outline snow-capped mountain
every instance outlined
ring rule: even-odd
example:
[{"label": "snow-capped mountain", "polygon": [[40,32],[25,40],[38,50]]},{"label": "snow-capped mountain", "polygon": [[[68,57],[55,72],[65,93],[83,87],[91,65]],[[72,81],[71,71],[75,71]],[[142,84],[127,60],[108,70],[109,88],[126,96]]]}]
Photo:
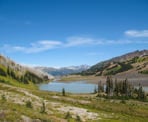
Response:
[{"label": "snow-capped mountain", "polygon": [[59,68],[49,67],[35,67],[35,69],[40,70],[47,73],[52,75],[55,76],[60,76],[67,75],[75,73],[80,73],[78,72],[84,71],[90,68],[90,66],[86,65],[82,65],[78,66],[74,66],[64,67]]}]

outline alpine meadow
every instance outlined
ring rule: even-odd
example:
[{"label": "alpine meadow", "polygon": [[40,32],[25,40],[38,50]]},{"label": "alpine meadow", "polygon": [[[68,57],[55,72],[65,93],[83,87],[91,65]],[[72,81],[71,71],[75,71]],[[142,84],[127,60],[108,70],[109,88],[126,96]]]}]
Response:
[{"label": "alpine meadow", "polygon": [[148,120],[148,0],[0,0],[0,122],[147,122]]}]

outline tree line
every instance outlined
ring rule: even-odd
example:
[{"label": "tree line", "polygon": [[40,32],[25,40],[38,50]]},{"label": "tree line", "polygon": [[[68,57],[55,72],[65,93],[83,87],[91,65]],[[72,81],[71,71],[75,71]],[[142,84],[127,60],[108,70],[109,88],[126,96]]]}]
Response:
[{"label": "tree line", "polygon": [[26,84],[29,84],[29,81],[35,83],[39,83],[47,80],[49,78],[45,76],[44,78],[40,78],[40,77],[31,72],[27,71],[25,73],[21,74],[18,74],[20,73],[14,70],[8,66],[6,69],[0,67],[0,75],[5,77],[9,77],[18,81],[19,82]]},{"label": "tree line", "polygon": [[125,80],[121,81],[117,81],[117,80],[116,78],[114,82],[111,76],[107,76],[106,81],[106,85],[102,85],[101,81],[99,81],[98,85],[98,89],[95,88],[94,92],[98,92],[99,97],[100,96],[104,96],[105,94],[105,97],[110,98],[122,98],[129,99],[129,98],[133,99],[137,99],[143,101],[147,100],[146,99],[146,93],[145,93],[141,84],[139,84],[138,88],[136,88],[129,82],[127,78]]}]

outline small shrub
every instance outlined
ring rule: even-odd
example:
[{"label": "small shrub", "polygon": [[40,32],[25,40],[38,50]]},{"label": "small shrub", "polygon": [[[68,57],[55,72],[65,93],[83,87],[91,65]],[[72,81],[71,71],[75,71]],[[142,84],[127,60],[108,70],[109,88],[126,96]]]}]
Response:
[{"label": "small shrub", "polygon": [[32,108],[32,104],[31,101],[26,101],[26,107],[31,108]]},{"label": "small shrub", "polygon": [[77,115],[76,118],[76,122],[82,122],[82,121],[79,115]]},{"label": "small shrub", "polygon": [[120,104],[121,103],[126,104],[126,101],[125,100],[121,100]]},{"label": "small shrub", "polygon": [[2,101],[6,101],[6,98],[4,94],[2,95],[1,96]]},{"label": "small shrub", "polygon": [[69,111],[68,111],[65,117],[65,119],[69,119],[72,118],[72,117]]}]

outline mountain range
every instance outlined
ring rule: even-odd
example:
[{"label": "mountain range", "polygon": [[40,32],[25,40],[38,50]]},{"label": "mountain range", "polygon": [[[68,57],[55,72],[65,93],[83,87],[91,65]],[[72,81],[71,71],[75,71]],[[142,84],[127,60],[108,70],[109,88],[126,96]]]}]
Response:
[{"label": "mountain range", "polygon": [[108,75],[112,75],[120,77],[136,77],[141,79],[145,78],[144,82],[145,80],[146,82],[148,71],[148,50],[144,50],[140,51],[137,50],[137,51],[132,52],[104,61],[98,63],[90,67],[91,66],[86,65],[74,66],[58,68],[46,67],[36,67],[32,68],[20,65],[9,58],[2,55],[0,55],[0,80],[4,82],[8,81],[18,81],[26,84],[33,83],[40,83],[44,81],[47,81],[54,78],[54,76],[61,76],[73,74],[79,74],[84,76],[87,75],[104,76]]},{"label": "mountain range", "polygon": [[45,72],[54,76],[60,76],[67,75],[75,73],[79,73],[86,70],[90,68],[90,66],[86,65],[81,65],[79,66],[75,66],[63,67],[59,68],[47,67],[35,67],[35,69],[40,70],[43,72]]},{"label": "mountain range", "polygon": [[125,54],[121,56],[115,57],[111,59],[104,61],[98,63],[94,65],[87,70],[81,72],[80,74],[83,75],[97,75],[95,76],[114,75],[123,73],[127,73],[131,74],[136,73],[148,74],[148,50],[144,50],[140,51],[139,50]]}]

